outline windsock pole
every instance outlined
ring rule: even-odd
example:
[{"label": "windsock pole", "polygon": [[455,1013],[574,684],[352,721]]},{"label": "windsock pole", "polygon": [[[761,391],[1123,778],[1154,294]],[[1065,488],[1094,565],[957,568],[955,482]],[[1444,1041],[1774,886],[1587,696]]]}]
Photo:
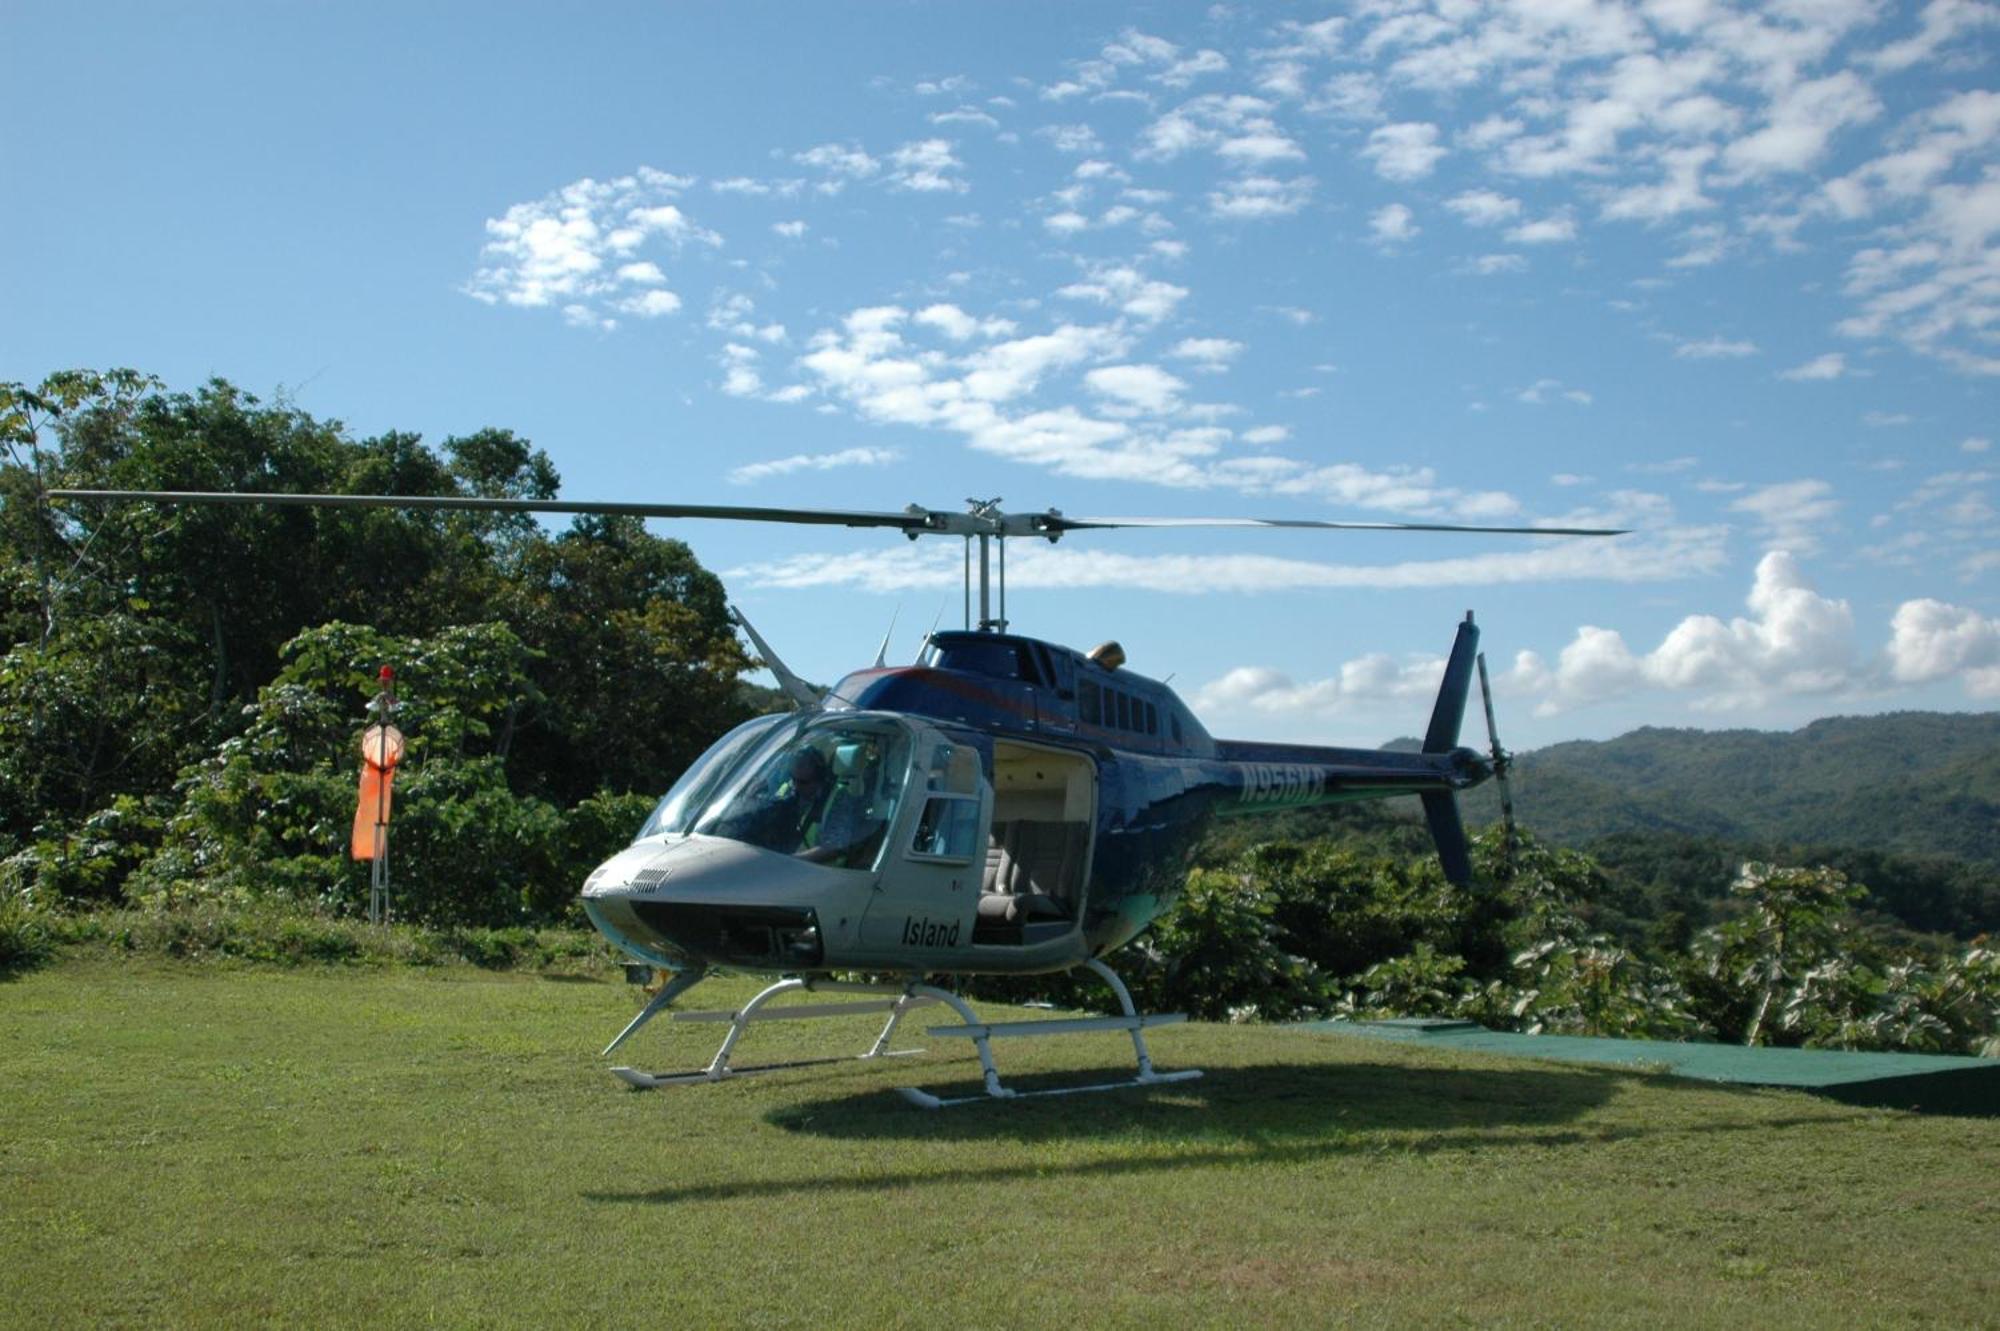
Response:
[{"label": "windsock pole", "polygon": [[369,917],[370,924],[388,923],[390,881],[388,836],[394,771],[402,756],[403,737],[391,722],[396,705],[391,668],[384,665],[379,674],[380,688],[370,707],[372,723],[362,737],[362,779],[352,841],[354,858],[368,858],[371,862]]}]

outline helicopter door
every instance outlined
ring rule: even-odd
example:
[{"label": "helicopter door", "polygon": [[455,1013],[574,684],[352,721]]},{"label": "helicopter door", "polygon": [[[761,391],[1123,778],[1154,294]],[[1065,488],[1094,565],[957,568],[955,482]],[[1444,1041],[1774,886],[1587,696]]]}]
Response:
[{"label": "helicopter door", "polygon": [[969,946],[980,890],[993,804],[993,789],[982,773],[979,752],[971,746],[934,735],[929,753],[914,775],[928,778],[923,789],[911,791],[861,924],[861,943],[869,953],[905,959],[946,954]]}]

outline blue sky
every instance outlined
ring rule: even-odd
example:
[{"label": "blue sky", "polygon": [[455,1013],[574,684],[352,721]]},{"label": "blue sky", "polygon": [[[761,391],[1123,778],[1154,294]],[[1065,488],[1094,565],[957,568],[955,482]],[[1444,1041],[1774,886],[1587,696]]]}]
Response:
[{"label": "blue sky", "polygon": [[[1172,680],[1218,734],[1370,743],[1420,727],[1455,620],[1478,610],[1511,745],[1610,735],[1641,724],[1788,727],[1820,714],[1992,706],[2000,693],[2000,548],[1993,515],[2000,357],[2000,6],[1536,0],[1512,4],[1213,5],[7,5],[0,40],[17,55],[0,90],[0,162],[13,186],[0,228],[0,377],[30,380],[62,367],[132,365],[186,388],[213,374],[368,432],[513,427],[553,455],[568,497],[887,509],[987,498],[1080,514],[1630,525],[1619,541],[1252,531],[1096,533],[1009,551],[1014,627],[1083,647],[1116,636],[1139,671]],[[659,528],[687,540],[799,672],[823,680],[867,661],[895,615],[894,656],[959,614],[959,548],[877,533],[681,522]]]}]

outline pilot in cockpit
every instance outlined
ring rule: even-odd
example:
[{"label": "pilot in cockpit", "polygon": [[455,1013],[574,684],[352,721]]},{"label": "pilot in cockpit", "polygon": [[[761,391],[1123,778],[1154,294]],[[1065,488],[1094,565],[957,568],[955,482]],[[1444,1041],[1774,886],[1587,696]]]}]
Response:
[{"label": "pilot in cockpit", "polygon": [[853,743],[838,745],[832,765],[820,749],[807,743],[791,751],[777,768],[783,779],[739,804],[731,816],[715,829],[723,835],[813,862],[865,868],[871,862],[884,830],[884,814],[875,808],[870,791],[880,763],[870,761],[872,747]]},{"label": "pilot in cockpit", "polygon": [[[832,764],[831,789],[814,820],[803,829],[802,845],[793,852],[800,858],[852,868],[867,868],[873,861],[886,828],[886,811],[880,804],[876,787],[881,775],[881,756],[877,745],[871,741],[836,745]],[[826,778],[825,763],[821,761],[821,778]]]}]

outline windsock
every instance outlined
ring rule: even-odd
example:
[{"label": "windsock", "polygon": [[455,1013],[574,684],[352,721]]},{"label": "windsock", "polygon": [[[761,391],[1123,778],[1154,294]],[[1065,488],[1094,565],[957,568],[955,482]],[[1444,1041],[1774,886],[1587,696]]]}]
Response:
[{"label": "windsock", "polygon": [[362,762],[358,800],[351,838],[351,859],[371,862],[386,850],[386,830],[390,819],[394,771],[403,756],[405,744],[403,733],[385,719],[394,701],[389,692],[391,673],[388,667],[382,669],[383,692],[378,702],[383,720],[367,728],[361,739]]}]

